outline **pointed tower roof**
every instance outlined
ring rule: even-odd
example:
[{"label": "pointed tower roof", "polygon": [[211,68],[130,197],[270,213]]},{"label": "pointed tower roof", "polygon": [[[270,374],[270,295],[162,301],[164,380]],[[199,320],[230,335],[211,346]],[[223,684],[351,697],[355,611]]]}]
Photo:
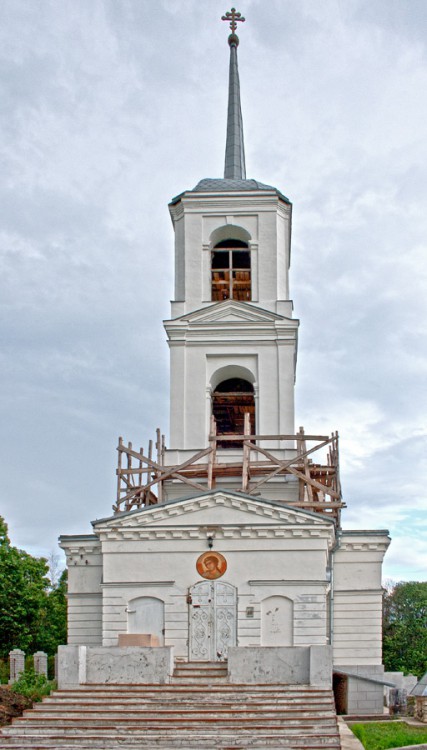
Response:
[{"label": "pointed tower roof", "polygon": [[240,96],[240,87],[237,54],[237,49],[239,42],[238,36],[234,33],[237,25],[237,21],[246,21],[233,7],[222,19],[230,22],[231,33],[228,38],[230,49],[229,86],[227,128],[226,150],[225,157],[224,179],[241,180],[246,180],[246,173],[242,116]]},{"label": "pointed tower roof", "polygon": [[233,192],[237,193],[246,192],[272,191],[284,202],[291,204],[290,200],[280,192],[277,188],[254,179],[246,179],[246,172],[242,114],[240,96],[240,87],[237,56],[237,48],[239,44],[239,39],[235,32],[239,21],[244,23],[245,19],[234,7],[222,17],[223,21],[230,22],[231,33],[228,38],[230,49],[229,86],[227,126],[224,178],[207,178],[200,180],[196,186],[190,191],[185,191],[173,198],[170,204],[172,206],[180,202],[182,197],[188,193],[216,193]]}]

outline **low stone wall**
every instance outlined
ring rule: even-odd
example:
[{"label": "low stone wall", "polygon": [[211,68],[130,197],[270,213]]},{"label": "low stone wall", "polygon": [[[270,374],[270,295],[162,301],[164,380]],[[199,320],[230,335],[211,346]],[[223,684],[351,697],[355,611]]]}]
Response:
[{"label": "low stone wall", "polygon": [[58,687],[62,689],[85,684],[136,684],[153,683],[162,684],[169,683],[173,670],[173,647],[97,647],[68,645],[58,647]]},{"label": "low stone wall", "polygon": [[228,654],[228,673],[229,681],[233,683],[270,683],[293,684],[305,684],[332,689],[332,648],[328,646],[312,646],[310,647],[247,647],[243,648],[235,647],[230,648]]},{"label": "low stone wall", "polygon": [[415,714],[416,718],[424,723],[427,723],[427,696],[417,696],[416,699],[416,705]]}]

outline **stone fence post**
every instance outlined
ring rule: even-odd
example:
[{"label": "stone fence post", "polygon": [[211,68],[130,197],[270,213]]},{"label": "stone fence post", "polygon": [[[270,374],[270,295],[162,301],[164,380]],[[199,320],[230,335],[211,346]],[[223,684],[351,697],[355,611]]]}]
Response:
[{"label": "stone fence post", "polygon": [[407,691],[404,689],[390,688],[389,693],[389,711],[391,716],[406,715],[407,699]]},{"label": "stone fence post", "polygon": [[15,649],[9,652],[10,675],[9,684],[16,682],[19,679],[20,675],[24,673],[25,669],[25,652],[19,649]]},{"label": "stone fence post", "polygon": [[47,663],[48,659],[47,654],[41,651],[37,651],[33,656],[34,662],[34,670],[37,675],[43,675],[47,677],[48,672],[48,668]]}]

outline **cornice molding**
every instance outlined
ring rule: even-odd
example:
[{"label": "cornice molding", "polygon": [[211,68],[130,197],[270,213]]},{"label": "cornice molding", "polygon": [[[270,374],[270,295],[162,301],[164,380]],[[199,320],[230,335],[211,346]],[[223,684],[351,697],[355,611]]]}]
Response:
[{"label": "cornice molding", "polygon": [[212,492],[134,511],[93,522],[94,529],[96,534],[124,529],[130,531],[135,528],[154,526],[161,522],[168,522],[167,526],[175,526],[174,521],[184,516],[188,516],[187,528],[198,528],[199,524],[191,524],[191,513],[206,510],[214,510],[219,507],[240,511],[247,514],[246,518],[242,519],[242,523],[231,523],[231,527],[256,527],[263,520],[275,525],[300,528],[322,529],[327,530],[330,535],[334,536],[334,525],[329,520],[308,511],[282,506],[264,499],[253,498],[248,495],[240,494],[224,491],[214,490]]},{"label": "cornice molding", "polygon": [[341,589],[334,587],[334,596],[338,597],[341,595],[349,596],[347,595],[356,596],[366,596],[364,595],[380,596],[382,597],[384,593],[384,589],[380,588],[372,589]]},{"label": "cornice molding", "polygon": [[270,586],[279,586],[283,587],[285,586],[301,588],[303,586],[314,586],[329,590],[330,586],[330,582],[325,580],[298,580],[274,579],[272,580],[249,580],[248,583],[251,586],[257,586],[261,587]]},{"label": "cornice molding", "polygon": [[[279,526],[270,528],[244,525],[225,528],[215,532],[215,541],[228,540],[297,539],[326,539],[330,548],[332,542],[329,528],[320,529],[307,527],[296,528]],[[100,541],[139,541],[162,540],[206,540],[206,533],[198,528],[178,528],[161,526],[163,527],[147,527],[102,529],[99,533]]]},{"label": "cornice molding", "polygon": [[341,541],[339,551],[378,551],[385,552],[388,548],[391,540],[379,540],[375,541],[371,540],[370,541],[356,540],[349,540],[347,541]]},{"label": "cornice molding", "polygon": [[101,589],[108,588],[120,588],[139,587],[137,588],[146,587],[172,587],[175,585],[175,581],[142,581],[137,580],[133,581],[107,582],[100,584]]},{"label": "cornice molding", "polygon": [[66,598],[69,600],[86,599],[92,599],[96,598],[99,599],[99,605],[102,606],[102,594],[99,590],[95,592],[82,592],[78,593],[76,592],[70,593],[72,592],[67,592]]},{"label": "cornice molding", "polygon": [[85,560],[91,558],[91,565],[99,563],[95,558],[101,558],[102,552],[100,541],[96,536],[93,542],[85,543],[70,540],[69,542],[61,541],[60,547],[62,548],[66,555],[67,565],[86,564]]}]

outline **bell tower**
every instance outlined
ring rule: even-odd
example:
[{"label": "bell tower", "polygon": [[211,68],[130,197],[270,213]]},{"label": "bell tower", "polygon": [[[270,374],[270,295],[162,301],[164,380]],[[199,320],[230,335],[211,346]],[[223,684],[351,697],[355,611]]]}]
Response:
[{"label": "bell tower", "polygon": [[[170,447],[172,451],[193,451],[206,446],[213,415],[218,434],[243,433],[244,415],[249,414],[251,434],[270,435],[294,434],[294,390],[298,321],[292,317],[293,304],[289,297],[289,278],[292,204],[277,188],[246,177],[244,145],[237,52],[239,40],[235,32],[238,23],[245,19],[233,9],[222,18],[230,23],[231,33],[228,39],[230,49],[229,90],[224,179],[203,179],[191,190],[186,190],[171,201],[169,208],[175,233],[175,292],[170,319],[164,323],[170,349],[171,377],[170,406]],[[217,445],[220,450],[235,450],[239,445],[225,441]]]}]

